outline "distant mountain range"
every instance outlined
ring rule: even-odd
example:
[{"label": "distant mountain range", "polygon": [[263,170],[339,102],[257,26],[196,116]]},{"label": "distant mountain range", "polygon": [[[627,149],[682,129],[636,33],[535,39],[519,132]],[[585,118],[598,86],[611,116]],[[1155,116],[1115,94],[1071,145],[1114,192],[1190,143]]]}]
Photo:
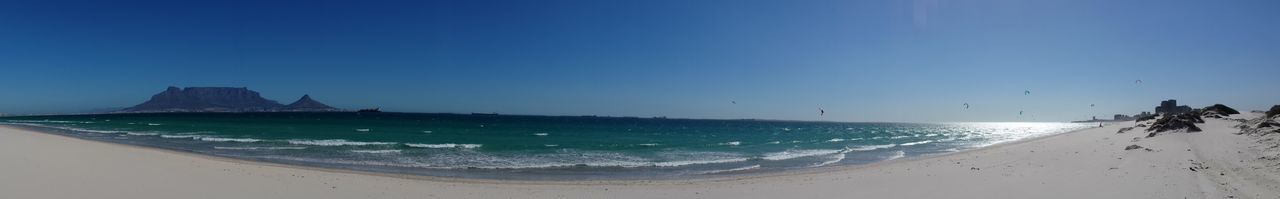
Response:
[{"label": "distant mountain range", "polygon": [[170,87],[163,92],[153,95],[151,99],[138,105],[120,110],[120,112],[331,112],[343,110],[332,107],[315,100],[308,95],[304,95],[298,100],[287,105],[283,105],[273,100],[262,98],[258,92],[250,90],[244,87],[237,88],[233,87],[190,87],[184,88]]}]

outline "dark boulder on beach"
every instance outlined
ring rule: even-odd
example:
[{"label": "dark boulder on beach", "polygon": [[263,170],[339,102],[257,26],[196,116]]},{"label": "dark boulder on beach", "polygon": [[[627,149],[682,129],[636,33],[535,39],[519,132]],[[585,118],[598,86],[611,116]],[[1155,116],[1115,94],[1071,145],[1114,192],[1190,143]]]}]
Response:
[{"label": "dark boulder on beach", "polygon": [[1274,105],[1270,110],[1266,112],[1267,117],[1272,117],[1278,115],[1280,115],[1280,105]]},{"label": "dark boulder on beach", "polygon": [[1129,145],[1124,148],[1124,150],[1131,150],[1138,149],[1142,149],[1145,148],[1138,145]]},{"label": "dark boulder on beach", "polygon": [[1149,116],[1145,116],[1137,118],[1136,122],[1142,122],[1148,120],[1152,120],[1157,118],[1157,115],[1147,115]]},{"label": "dark boulder on beach", "polygon": [[1201,115],[1214,115],[1223,116],[1235,114],[1241,114],[1238,111],[1222,104],[1214,104],[1214,105],[1206,107],[1201,110]]},{"label": "dark boulder on beach", "polygon": [[1194,124],[1204,122],[1202,118],[1198,115],[1189,113],[1184,113],[1180,114],[1167,114],[1155,121],[1147,131],[1152,132],[1148,137],[1155,136],[1156,133],[1175,130],[1180,130],[1184,129],[1188,132],[1198,132],[1202,130]]}]

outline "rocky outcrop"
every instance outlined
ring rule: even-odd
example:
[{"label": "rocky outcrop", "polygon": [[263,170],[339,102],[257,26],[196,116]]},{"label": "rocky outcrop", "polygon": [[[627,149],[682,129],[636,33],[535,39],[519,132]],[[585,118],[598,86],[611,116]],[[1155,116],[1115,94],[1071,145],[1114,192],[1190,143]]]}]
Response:
[{"label": "rocky outcrop", "polygon": [[1277,115],[1280,115],[1280,105],[1274,105],[1270,110],[1266,112],[1267,117],[1273,117]]},{"label": "rocky outcrop", "polygon": [[289,104],[284,107],[286,111],[341,111],[338,109],[314,100],[308,95],[304,95],[303,97],[293,103]]},{"label": "rocky outcrop", "polygon": [[1157,115],[1147,115],[1149,116],[1145,116],[1137,118],[1136,122],[1141,122],[1149,120],[1152,120],[1157,118]]},{"label": "rocky outcrop", "polygon": [[1151,132],[1147,137],[1152,137],[1161,132],[1185,129],[1188,132],[1198,132],[1202,130],[1195,125],[1197,123],[1203,123],[1204,121],[1199,115],[1188,113],[1181,114],[1165,114],[1154,122],[1147,131]]},{"label": "rocky outcrop", "polygon": [[338,109],[325,105],[306,96],[294,103],[287,106],[274,101],[261,97],[259,93],[243,87],[190,87],[184,88],[170,87],[165,90],[152,96],[151,99],[138,105],[120,110],[124,112],[267,112],[290,111],[338,111]]},{"label": "rocky outcrop", "polygon": [[1234,114],[1239,114],[1241,113],[1234,109],[1221,104],[1217,104],[1203,108],[1200,112],[1200,116],[1219,118]]}]

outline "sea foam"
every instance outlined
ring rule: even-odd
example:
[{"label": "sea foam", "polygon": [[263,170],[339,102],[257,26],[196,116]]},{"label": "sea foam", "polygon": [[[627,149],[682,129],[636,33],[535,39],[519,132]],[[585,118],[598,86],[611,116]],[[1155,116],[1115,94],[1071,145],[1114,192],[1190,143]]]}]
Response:
[{"label": "sea foam", "polygon": [[377,145],[386,145],[397,144],[394,142],[368,142],[350,141],[342,139],[330,139],[326,140],[288,140],[287,142],[291,144],[300,145],[328,146],[354,146]]},{"label": "sea foam", "polygon": [[424,148],[457,148],[472,149],[484,146],[480,144],[456,144],[452,143],[436,144],[424,144],[412,143],[408,143],[404,145],[411,147]]},{"label": "sea foam", "polygon": [[770,160],[774,161],[791,159],[805,157],[817,156],[834,154],[841,153],[845,152],[845,150],[821,149],[817,149],[813,150],[788,150],[780,152],[768,153],[759,158],[766,160]]}]

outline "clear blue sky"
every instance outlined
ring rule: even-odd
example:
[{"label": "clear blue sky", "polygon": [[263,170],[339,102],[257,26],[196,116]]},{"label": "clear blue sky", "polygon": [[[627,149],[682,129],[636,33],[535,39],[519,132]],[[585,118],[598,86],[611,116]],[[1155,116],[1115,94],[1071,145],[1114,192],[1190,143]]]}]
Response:
[{"label": "clear blue sky", "polygon": [[[1221,102],[1248,111],[1280,103],[1280,1],[1065,0],[1053,1],[995,0],[947,1],[941,0],[755,1],[731,0],[555,1],[334,1],[312,0],[106,1],[2,0],[0,10],[0,113],[59,113],[136,105],[168,86],[221,86],[248,87],[285,104],[305,94],[342,109],[379,106],[392,111],[431,112],[493,112],[518,114],[648,116],[855,121],[1062,121],[1149,110],[1161,100],[1172,98],[1197,107]],[[818,107],[828,110],[826,116],[817,116]]]}]

